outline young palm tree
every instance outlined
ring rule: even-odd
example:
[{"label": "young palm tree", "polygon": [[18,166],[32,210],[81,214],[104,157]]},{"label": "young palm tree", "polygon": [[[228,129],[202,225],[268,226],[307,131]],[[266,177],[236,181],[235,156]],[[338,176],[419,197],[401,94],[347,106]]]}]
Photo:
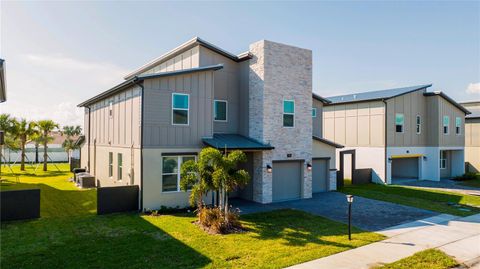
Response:
[{"label": "young palm tree", "polygon": [[66,135],[66,138],[62,144],[62,146],[65,150],[67,152],[69,165],[71,162],[71,152],[74,150],[79,148],[79,147],[72,138],[81,134],[82,130],[80,126],[64,126],[62,131],[62,135]]},{"label": "young palm tree", "polygon": [[50,133],[56,129],[58,129],[58,124],[54,122],[51,120],[42,120],[37,122],[44,148],[44,152],[43,157],[44,157],[43,162],[43,171],[47,171],[47,160],[48,156],[47,152],[48,148],[48,142],[51,141],[52,137],[51,138]]},{"label": "young palm tree", "polygon": [[20,121],[15,121],[15,133],[17,140],[18,138],[20,143],[21,157],[21,165],[20,169],[25,172],[25,147],[26,145],[32,137],[38,133],[37,126],[35,122],[29,122],[28,123],[26,119],[20,119]]},{"label": "young palm tree", "polygon": [[188,161],[183,164],[181,168],[181,179],[180,186],[182,190],[187,191],[191,186],[191,191],[190,202],[192,206],[196,203],[201,210],[203,203],[202,198],[208,191],[217,190],[220,194],[219,200],[220,200],[219,206],[226,221],[228,221],[227,217],[229,208],[228,203],[228,194],[237,188],[245,186],[250,179],[248,172],[237,168],[238,164],[247,160],[246,154],[238,150],[233,151],[226,155],[222,154],[219,150],[212,148],[205,148],[200,152],[198,161]]}]

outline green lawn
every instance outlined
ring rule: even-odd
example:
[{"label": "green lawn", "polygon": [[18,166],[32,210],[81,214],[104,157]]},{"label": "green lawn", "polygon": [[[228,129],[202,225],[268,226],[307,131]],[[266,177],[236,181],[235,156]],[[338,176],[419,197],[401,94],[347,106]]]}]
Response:
[{"label": "green lawn", "polygon": [[[478,196],[468,195],[457,193],[423,189],[413,187],[372,184],[365,184],[363,185],[353,185],[345,186],[339,190],[344,193],[379,200],[430,210],[442,213],[464,216],[480,213],[480,197]],[[457,204],[461,206],[450,205],[449,203]]]},{"label": "green lawn", "polygon": [[22,176],[20,184],[10,183],[2,184],[1,190],[37,186],[42,187],[42,199],[41,214],[47,216],[37,220],[2,223],[0,233],[1,249],[0,253],[2,269],[7,268],[197,268],[201,267],[214,268],[280,268],[333,254],[384,239],[382,235],[353,229],[352,241],[348,241],[346,225],[300,211],[284,210],[240,216],[247,231],[239,234],[223,235],[209,235],[193,224],[196,218],[191,214],[162,215],[157,217],[142,215],[135,213],[100,216],[95,215],[95,191],[81,191],[68,182],[69,172],[57,172],[41,173],[36,177],[31,174]]},{"label": "green lawn", "polygon": [[36,172],[34,167],[27,165],[25,171],[20,171],[20,165],[13,166],[14,173],[19,176],[20,183],[17,183],[14,175],[6,167],[2,166],[2,179],[7,181],[3,181],[0,185],[0,190],[41,188],[41,216],[46,218],[53,217],[88,215],[96,214],[96,189],[86,190],[81,190],[68,180],[72,175],[68,170],[69,164],[56,164],[61,171],[58,171],[55,166],[49,164],[47,173],[42,171],[42,166],[39,166]]},{"label": "green lawn", "polygon": [[459,264],[452,258],[441,251],[436,249],[430,249],[423,251],[419,252],[409,257],[400,260],[396,262],[385,265],[377,268],[380,269],[426,269],[424,268],[433,269],[446,269],[454,267]]}]

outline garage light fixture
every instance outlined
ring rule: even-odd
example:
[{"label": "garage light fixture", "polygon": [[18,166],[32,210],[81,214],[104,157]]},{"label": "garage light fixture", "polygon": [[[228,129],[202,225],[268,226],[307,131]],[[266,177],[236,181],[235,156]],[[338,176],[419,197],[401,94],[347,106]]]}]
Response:
[{"label": "garage light fixture", "polygon": [[309,163],[307,163],[307,170],[310,171],[312,170],[312,165]]},{"label": "garage light fixture", "polygon": [[268,173],[272,173],[272,169],[273,170],[271,166],[268,164],[267,164],[266,168]]},{"label": "garage light fixture", "polygon": [[427,161],[427,156],[423,156],[423,160],[426,161]]}]

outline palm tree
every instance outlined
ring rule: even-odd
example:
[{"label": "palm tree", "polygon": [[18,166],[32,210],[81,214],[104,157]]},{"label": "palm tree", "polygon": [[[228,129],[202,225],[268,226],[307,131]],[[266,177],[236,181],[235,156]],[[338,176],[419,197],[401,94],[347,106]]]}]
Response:
[{"label": "palm tree", "polygon": [[203,205],[202,197],[209,191],[216,190],[221,194],[218,198],[220,202],[219,205],[225,219],[228,223],[228,194],[237,188],[245,186],[250,179],[248,172],[237,168],[238,164],[247,160],[246,154],[241,151],[236,150],[224,155],[219,150],[212,148],[205,148],[200,152],[198,161],[188,161],[183,164],[181,168],[181,179],[180,186],[182,190],[186,191],[191,188],[190,202],[192,206],[196,203],[200,210]]},{"label": "palm tree", "polygon": [[41,120],[37,122],[38,127],[40,131],[41,137],[43,144],[44,148],[43,171],[47,171],[47,160],[48,156],[47,152],[48,146],[47,148],[48,142],[52,140],[52,138],[49,134],[56,129],[58,129],[58,124],[54,122],[51,120]]},{"label": "palm tree", "polygon": [[80,126],[64,126],[62,131],[61,133],[62,135],[66,135],[66,138],[62,144],[62,146],[65,150],[67,152],[69,165],[71,162],[71,152],[74,150],[79,148],[79,147],[72,138],[73,137],[78,136],[81,134],[82,130]]},{"label": "palm tree", "polygon": [[20,169],[21,171],[25,171],[25,147],[31,137],[37,134],[38,132],[37,127],[36,129],[37,125],[35,122],[29,122],[28,123],[26,119],[20,119],[20,121],[15,121],[15,137],[19,140],[20,144],[21,156],[21,165]]},{"label": "palm tree", "polygon": [[[4,134],[4,142],[7,147],[11,144],[10,134],[13,129],[14,123],[14,119],[9,115],[11,114],[0,114],[0,129]],[[1,173],[1,165],[3,158],[3,145],[0,145],[0,175]]]}]

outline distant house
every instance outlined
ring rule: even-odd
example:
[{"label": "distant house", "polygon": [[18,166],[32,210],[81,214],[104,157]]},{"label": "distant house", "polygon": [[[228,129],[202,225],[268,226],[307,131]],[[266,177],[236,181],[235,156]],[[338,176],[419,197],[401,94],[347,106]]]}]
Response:
[{"label": "distant house", "polygon": [[225,150],[239,149],[246,152],[248,161],[243,165],[253,179],[244,189],[237,190],[234,195],[261,203],[267,203],[312,197],[313,193],[336,189],[335,149],[342,146],[324,139],[320,131],[323,105],[329,101],[312,94],[312,54],[310,50],[264,40],[251,44],[248,51],[240,54],[233,54],[199,38],[194,38],[127,75],[122,83],[79,104],[85,108],[85,142],[81,152],[81,162],[96,178],[99,186],[140,185],[141,208],[158,208],[162,206],[187,206],[189,194],[179,190],[180,167],[183,162],[197,158],[201,149],[207,146]]},{"label": "distant house", "polygon": [[465,123],[465,161],[467,165],[467,171],[472,172],[480,173],[480,101],[470,101],[460,103],[466,108],[472,112],[471,114],[466,116]]},{"label": "distant house", "polygon": [[[48,162],[68,162],[68,155],[62,146],[63,142],[65,141],[66,137],[61,135],[61,133],[57,131],[58,132],[52,132],[51,137],[52,135],[53,139],[48,145]],[[31,142],[26,145],[26,161],[35,163],[39,163],[43,162],[43,145],[39,144],[37,149],[35,143]],[[14,163],[18,163],[20,160],[21,151],[11,151],[7,149],[5,151],[7,162]],[[73,156],[79,156],[79,149],[78,151],[73,152]],[[72,139],[77,140],[79,137],[75,137]]]},{"label": "distant house", "polygon": [[351,164],[347,169],[366,168],[372,168],[374,182],[390,184],[397,179],[413,179],[438,181],[442,178],[449,178],[464,174],[465,135],[465,118],[470,112],[443,93],[438,91],[426,92],[432,84],[336,96],[327,98],[330,102],[323,107],[323,134],[325,138],[345,146],[345,148],[337,151],[339,155],[338,162],[339,172],[342,176],[346,173],[345,160],[347,155],[351,157]]}]

